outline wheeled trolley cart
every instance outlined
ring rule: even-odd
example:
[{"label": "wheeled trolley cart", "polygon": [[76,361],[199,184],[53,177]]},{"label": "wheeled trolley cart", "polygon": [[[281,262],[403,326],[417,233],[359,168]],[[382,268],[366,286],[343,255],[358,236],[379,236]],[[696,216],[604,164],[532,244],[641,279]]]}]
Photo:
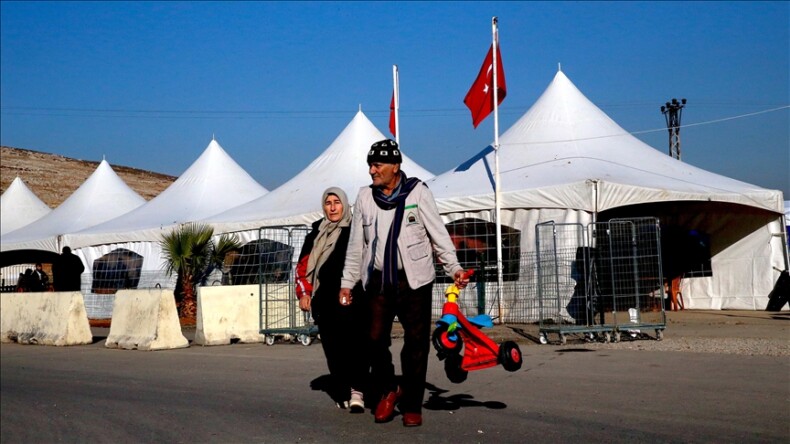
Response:
[{"label": "wheeled trolley cart", "polygon": [[633,219],[616,219],[587,225],[547,222],[536,225],[536,239],[540,342],[548,344],[549,334],[557,334],[562,345],[569,334],[583,335],[589,340],[619,341],[624,332],[632,338],[644,337],[643,330],[655,330],[657,340],[662,338],[666,323],[663,300],[666,296],[661,264],[660,231],[658,220],[654,218],[637,218]]},{"label": "wheeled trolley cart", "polygon": [[295,270],[299,254],[308,231],[305,225],[285,226],[260,228],[257,244],[254,250],[254,258],[258,268],[257,278],[259,286],[260,304],[260,333],[264,334],[266,345],[273,345],[278,338],[298,341],[305,346],[310,345],[318,333],[318,327],[311,322],[310,314],[302,312],[299,308],[294,286]]}]

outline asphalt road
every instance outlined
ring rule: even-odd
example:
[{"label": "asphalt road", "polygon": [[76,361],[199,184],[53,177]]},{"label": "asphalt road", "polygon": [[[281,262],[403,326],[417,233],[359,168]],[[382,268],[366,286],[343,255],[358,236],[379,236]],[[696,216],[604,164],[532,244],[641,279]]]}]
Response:
[{"label": "asphalt road", "polygon": [[[152,352],[106,349],[101,337],[93,345],[60,347],[2,344],[0,350],[0,443],[92,442],[97,443],[179,442],[196,443],[421,443],[662,442],[787,443],[790,439],[790,360],[786,357],[588,348],[581,344],[538,346],[523,344],[524,366],[511,374],[500,367],[471,372],[466,382],[456,385],[446,379],[440,361],[431,356],[422,427],[404,428],[398,415],[391,423],[375,424],[370,412],[354,415],[338,409],[320,388],[327,372],[320,344],[239,344]],[[403,342],[394,340],[395,356]]]}]

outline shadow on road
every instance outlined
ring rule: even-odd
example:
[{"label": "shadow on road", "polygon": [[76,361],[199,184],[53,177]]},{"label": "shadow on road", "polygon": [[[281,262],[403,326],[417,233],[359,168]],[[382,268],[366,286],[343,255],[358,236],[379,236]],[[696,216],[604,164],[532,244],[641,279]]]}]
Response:
[{"label": "shadow on road", "polygon": [[429,399],[424,403],[423,407],[429,410],[445,410],[449,411],[467,407],[483,407],[489,409],[503,409],[507,407],[507,404],[497,401],[477,401],[471,395],[465,394],[456,394],[446,397],[442,396],[449,391],[435,386],[429,383],[425,383],[429,393]]}]

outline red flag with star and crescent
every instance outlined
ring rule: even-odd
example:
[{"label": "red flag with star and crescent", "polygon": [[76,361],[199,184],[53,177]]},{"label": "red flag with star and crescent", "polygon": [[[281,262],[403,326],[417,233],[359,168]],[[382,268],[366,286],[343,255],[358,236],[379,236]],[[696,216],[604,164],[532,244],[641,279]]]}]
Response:
[{"label": "red flag with star and crescent", "polygon": [[[470,110],[472,115],[473,125],[476,128],[494,109],[493,78],[493,43],[488,52],[477,77],[464,99],[464,102]],[[499,45],[497,45],[497,86],[498,92],[497,97],[498,101],[497,105],[501,104],[506,95],[506,86],[503,65]]]},{"label": "red flag with star and crescent", "polygon": [[391,100],[390,106],[390,110],[389,127],[390,131],[393,136],[397,137],[396,131],[395,112],[395,103],[394,99],[395,97],[395,93],[393,90],[393,94]]}]

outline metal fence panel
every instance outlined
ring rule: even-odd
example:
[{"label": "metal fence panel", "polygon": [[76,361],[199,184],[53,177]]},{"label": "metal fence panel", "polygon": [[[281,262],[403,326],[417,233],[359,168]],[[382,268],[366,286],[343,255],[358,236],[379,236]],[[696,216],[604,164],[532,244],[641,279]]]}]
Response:
[{"label": "metal fence panel", "polygon": [[660,339],[666,324],[663,300],[665,296],[661,263],[660,233],[658,220],[654,218],[620,219],[590,224],[585,228],[580,224],[556,224],[552,221],[536,225],[537,289],[541,343],[547,343],[549,333],[558,333],[561,343],[565,342],[567,334],[582,333],[590,335],[601,334],[607,342],[613,337],[618,341],[623,331],[635,337],[645,329],[654,329]]},{"label": "metal fence panel", "polygon": [[259,236],[254,248],[249,249],[250,256],[245,263],[257,265],[256,282],[259,286],[260,312],[260,332],[266,335],[266,343],[272,345],[276,337],[289,336],[299,340],[306,345],[310,344],[312,335],[317,334],[318,330],[316,326],[311,324],[309,315],[300,311],[295,293],[295,272],[301,250],[309,229],[305,225],[293,226],[267,227],[259,229]]}]

